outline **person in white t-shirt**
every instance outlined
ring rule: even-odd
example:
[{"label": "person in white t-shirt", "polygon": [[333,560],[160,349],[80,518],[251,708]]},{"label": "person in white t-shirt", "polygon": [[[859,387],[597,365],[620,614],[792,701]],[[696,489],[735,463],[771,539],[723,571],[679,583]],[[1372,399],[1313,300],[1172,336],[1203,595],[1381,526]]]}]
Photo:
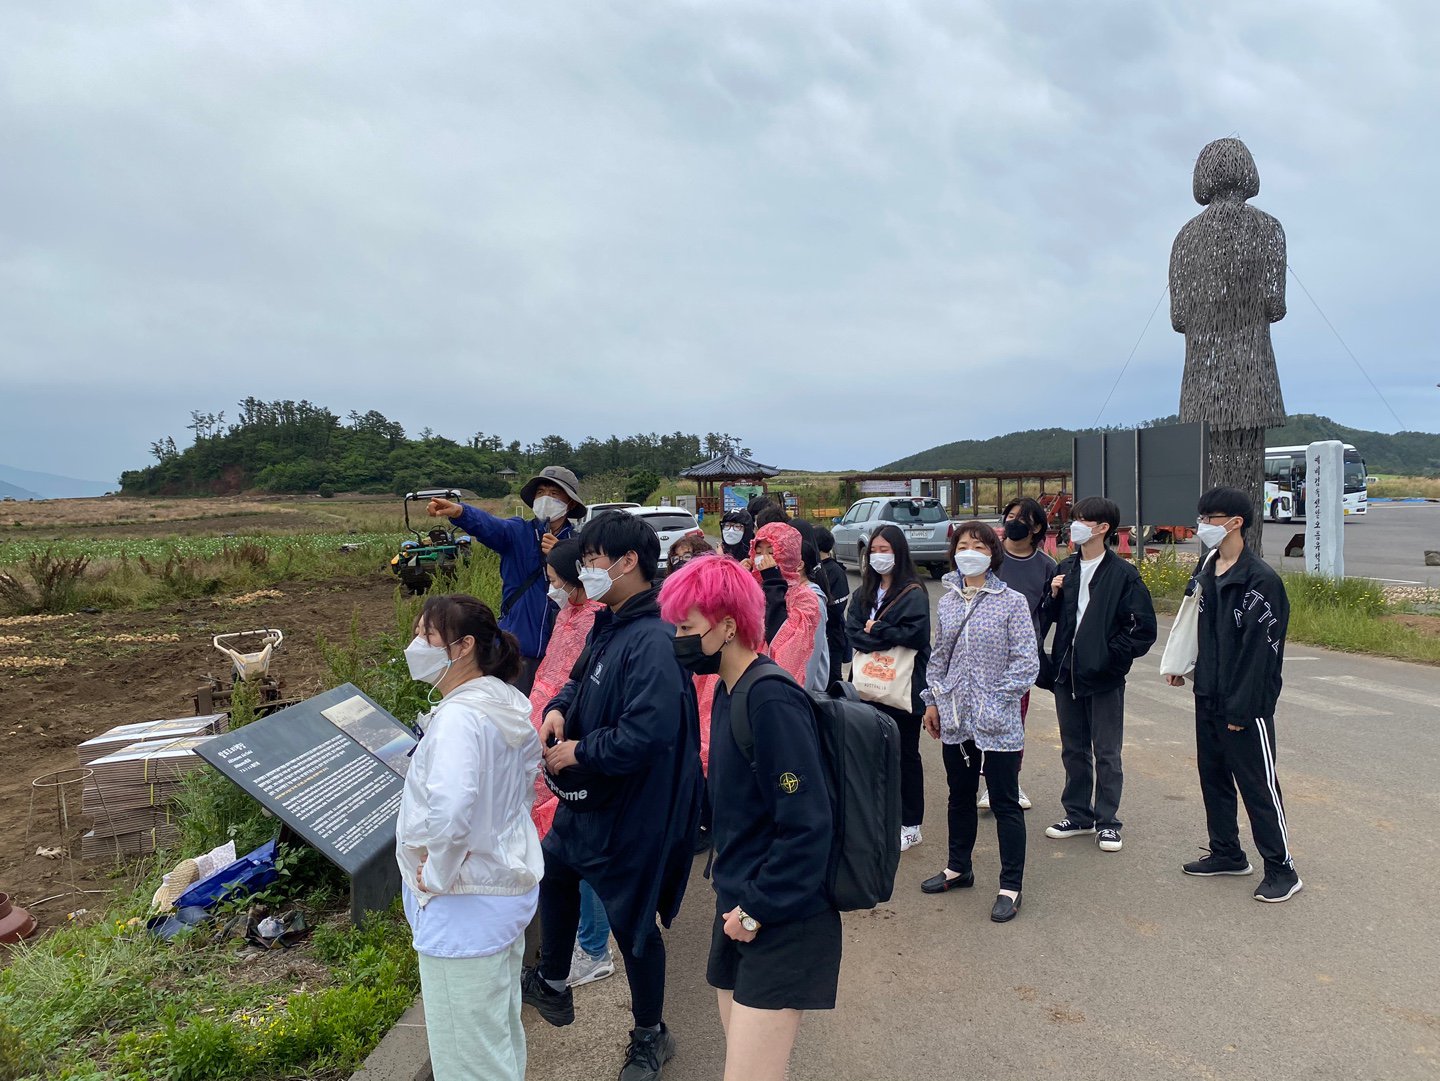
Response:
[{"label": "person in white t-shirt", "polygon": [[405,654],[411,677],[432,684],[440,696],[431,711],[417,719],[422,733],[407,774],[396,826],[396,854],[403,882],[403,902],[417,951],[432,1065],[436,1081],[523,1081],[526,1067],[526,1042],[521,1020],[521,977],[525,929],[535,914],[544,860],[531,812],[541,751],[527,698],[509,683],[520,673],[521,659],[517,639],[499,628],[493,612],[482,602],[465,594],[431,597],[424,606]]},{"label": "person in white t-shirt", "polygon": [[1120,526],[1119,506],[1103,497],[1088,497],[1074,505],[1070,532],[1072,555],[1060,567],[1040,611],[1042,626],[1056,625],[1051,671],[1066,779],[1061,799],[1066,816],[1045,830],[1050,839],[1094,834],[1101,851],[1118,852],[1122,846],[1118,813],[1123,783],[1122,758],[1125,678],[1135,660],[1149,651],[1158,634],[1152,599],[1136,567],[1110,550]]}]

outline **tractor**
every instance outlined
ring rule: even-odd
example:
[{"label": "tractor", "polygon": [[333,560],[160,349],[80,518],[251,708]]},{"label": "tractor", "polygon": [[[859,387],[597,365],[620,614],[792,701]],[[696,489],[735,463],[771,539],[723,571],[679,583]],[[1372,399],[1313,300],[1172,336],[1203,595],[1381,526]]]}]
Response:
[{"label": "tractor", "polygon": [[423,533],[410,523],[409,507],[412,502],[427,502],[433,498],[442,498],[457,502],[461,501],[461,493],[452,489],[426,489],[406,494],[403,500],[405,527],[414,537],[402,542],[398,551],[391,559],[389,565],[391,570],[411,594],[423,594],[438,577],[453,577],[459,565],[469,566],[471,538],[458,532],[447,519]]}]

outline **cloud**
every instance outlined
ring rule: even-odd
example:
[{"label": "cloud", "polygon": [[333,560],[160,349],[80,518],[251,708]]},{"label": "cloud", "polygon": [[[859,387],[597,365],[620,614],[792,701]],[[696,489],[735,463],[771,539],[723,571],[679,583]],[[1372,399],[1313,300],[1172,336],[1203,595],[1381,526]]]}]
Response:
[{"label": "cloud", "polygon": [[[568,4],[539,0],[522,6],[349,4],[9,5],[0,16],[0,326],[0,461],[104,478],[143,462],[150,439],[183,431],[189,408],[228,409],[242,396],[309,398],[338,410],[378,408],[405,424],[463,437],[478,428],[525,440],[647,430],[735,430],[766,460],[815,468],[865,467],[940,442],[1033,426],[1092,422],[1163,288],[1171,239],[1193,213],[1189,169],[1205,141],[1237,132],[1262,169],[1261,205],[1286,225],[1293,266],[1410,428],[1439,428],[1427,339],[1429,259],[1440,237],[1428,208],[1439,79],[1423,50],[1440,29],[1432,4],[1169,6],[971,2]],[[1360,426],[1397,427],[1293,280],[1288,319],[1274,330],[1288,406]],[[1117,424],[1171,412],[1176,404],[1183,345],[1159,313],[1101,420]],[[44,441],[55,416],[85,439]]]}]

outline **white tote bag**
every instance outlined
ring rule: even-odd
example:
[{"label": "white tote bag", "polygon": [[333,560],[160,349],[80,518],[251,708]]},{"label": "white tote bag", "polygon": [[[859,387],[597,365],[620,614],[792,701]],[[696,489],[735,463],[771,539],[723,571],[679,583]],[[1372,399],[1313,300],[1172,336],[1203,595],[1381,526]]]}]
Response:
[{"label": "white tote bag", "polygon": [[[908,712],[912,710],[912,687],[917,650],[911,647],[893,646],[872,652],[853,650],[851,682],[862,700]],[[920,586],[912,583],[893,598],[877,615],[877,620],[893,604],[907,593]]]},{"label": "white tote bag", "polygon": [[1208,553],[1191,579],[1172,626],[1160,661],[1160,673],[1166,676],[1188,676],[1194,671],[1198,657],[1198,623],[1200,596],[1198,577],[1218,551],[1218,547]]}]

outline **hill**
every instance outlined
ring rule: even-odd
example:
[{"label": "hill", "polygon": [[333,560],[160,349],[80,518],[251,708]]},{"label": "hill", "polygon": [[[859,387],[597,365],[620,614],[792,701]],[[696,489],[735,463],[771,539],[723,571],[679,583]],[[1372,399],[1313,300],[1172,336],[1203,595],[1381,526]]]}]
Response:
[{"label": "hill", "polygon": [[113,489],[116,485],[107,483],[20,469],[0,464],[0,497],[9,496],[16,498],[76,498],[100,496]]},{"label": "hill", "polygon": [[656,490],[662,478],[723,452],[750,454],[737,437],[728,434],[642,433],[627,437],[587,438],[575,445],[555,434],[527,446],[478,431],[463,444],[425,429],[413,438],[378,411],[351,412],[347,418],[307,401],[264,401],[250,396],[241,402],[238,420],[227,425],[223,413],[191,412],[194,443],[182,450],[170,436],[151,443],[155,463],[120,475],[124,495],[219,495],[244,491],[401,493],[432,485],[465,488],[486,499],[507,495],[514,475],[527,474],[542,465],[563,465],[573,470],[596,490],[639,499]]},{"label": "hill", "polygon": [[10,498],[21,500],[37,499],[41,498],[37,493],[0,480],[0,498]]},{"label": "hill", "polygon": [[[877,467],[875,471],[892,472],[935,470],[979,470],[1018,471],[1069,468],[1071,461],[1071,440],[1078,435],[1124,428],[1082,429],[1046,428],[1007,434],[983,440],[962,440],[938,446]],[[1267,431],[1267,445],[1305,444],[1321,439],[1338,439],[1357,446],[1370,472],[1419,476],[1440,474],[1440,434],[1417,432],[1384,433],[1351,428],[1319,415],[1295,414],[1284,426]],[[1178,417],[1172,416],[1145,422],[1146,427],[1177,422]]]}]

